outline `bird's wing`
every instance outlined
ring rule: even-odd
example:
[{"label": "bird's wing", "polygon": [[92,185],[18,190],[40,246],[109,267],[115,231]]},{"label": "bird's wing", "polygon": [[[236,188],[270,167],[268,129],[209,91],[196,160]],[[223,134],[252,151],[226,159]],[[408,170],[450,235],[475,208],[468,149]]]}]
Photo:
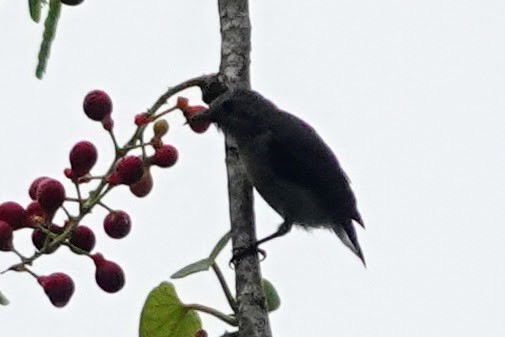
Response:
[{"label": "bird's wing", "polygon": [[[268,146],[269,159],[276,174],[283,177],[312,191],[323,197],[321,201],[336,212],[336,216],[353,219],[363,226],[363,222],[359,213],[356,208],[356,201],[348,180],[337,159],[331,150],[319,136],[312,127],[293,115],[285,113],[279,116],[284,127],[278,127],[274,124],[271,129],[271,135]],[[286,128],[286,123],[289,123],[290,127]]]}]

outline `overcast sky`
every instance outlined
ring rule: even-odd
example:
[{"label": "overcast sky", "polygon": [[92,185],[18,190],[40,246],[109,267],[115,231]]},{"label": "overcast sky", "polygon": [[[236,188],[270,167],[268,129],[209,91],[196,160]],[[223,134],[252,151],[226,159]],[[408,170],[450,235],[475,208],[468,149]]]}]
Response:
[{"label": "overcast sky", "polygon": [[[269,257],[262,264],[262,274],[276,286],[283,302],[279,310],[270,315],[274,336],[418,337],[505,336],[505,224],[505,2],[497,0],[325,1],[251,1],[253,44],[251,71],[253,87],[279,106],[310,122],[333,148],[352,182],[368,230],[357,230],[368,264],[368,270],[331,232],[294,230],[287,236],[264,245]],[[34,178],[44,175],[62,179],[71,146],[79,140],[91,140],[99,149],[99,161],[94,172],[102,174],[112,159],[112,145],[100,125],[87,119],[81,110],[82,98],[90,89],[101,88],[113,98],[117,137],[124,143],[133,133],[133,116],[149,107],[165,89],[186,79],[218,70],[220,41],[216,1],[192,0],[108,1],[86,0],[81,6],[63,9],[45,80],[38,81],[33,74],[43,27],[30,21],[26,1],[0,0],[0,131],[0,201],[29,202],[27,188]],[[137,336],[140,310],[148,292],[180,267],[206,256],[217,239],[228,230],[223,137],[214,128],[200,136],[185,127],[179,113],[169,116],[171,127],[167,141],[179,148],[180,162],[170,170],[153,169],[155,188],[146,199],[135,199],[126,188],[119,188],[105,200],[110,206],[130,212],[134,226],[127,239],[115,241],[105,236],[101,223],[106,213],[99,208],[82,223],[96,230],[98,251],[125,268],[126,288],[114,295],[105,294],[94,282],[94,267],[89,259],[69,253],[66,248],[38,260],[32,269],[41,275],[59,271],[71,274],[76,284],[76,292],[65,309],[54,309],[38,284],[27,274],[11,273],[0,275],[0,289],[12,303],[0,309],[0,335],[11,337],[49,336],[54,337]],[[198,302],[229,310],[213,274],[205,273],[174,282],[184,303]],[[257,229],[260,237],[274,232],[282,220],[258,197],[256,201]],[[16,231],[15,246],[28,254],[32,251],[29,230]],[[202,314],[204,326],[213,337],[227,329],[221,322]],[[14,254],[1,252],[0,270],[18,261]],[[234,274],[226,266],[231,255],[229,247],[219,260],[231,282]],[[200,102],[198,91],[187,93],[194,103]]]}]

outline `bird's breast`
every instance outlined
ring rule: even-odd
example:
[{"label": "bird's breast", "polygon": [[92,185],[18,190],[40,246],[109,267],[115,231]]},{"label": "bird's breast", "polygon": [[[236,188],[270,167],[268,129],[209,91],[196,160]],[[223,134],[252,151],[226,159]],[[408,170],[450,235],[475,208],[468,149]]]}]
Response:
[{"label": "bird's breast", "polygon": [[316,226],[329,221],[331,217],[322,206],[320,200],[309,190],[292,182],[275,175],[268,158],[267,149],[261,139],[254,142],[249,142],[239,147],[240,157],[251,183],[256,189],[265,201],[278,213],[283,217],[301,225],[312,226]]}]

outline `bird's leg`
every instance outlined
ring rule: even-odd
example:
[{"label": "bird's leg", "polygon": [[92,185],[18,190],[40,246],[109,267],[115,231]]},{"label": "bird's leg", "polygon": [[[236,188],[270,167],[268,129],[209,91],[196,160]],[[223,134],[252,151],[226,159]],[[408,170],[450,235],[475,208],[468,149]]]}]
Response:
[{"label": "bird's leg", "polygon": [[285,222],[281,224],[276,232],[262,239],[257,241],[254,246],[257,248],[259,245],[278,237],[282,236],[288,233],[291,229],[292,228],[293,222],[289,221],[290,222],[286,221]]},{"label": "bird's leg", "polygon": [[238,249],[234,250],[232,259],[230,260],[230,264],[235,264],[235,262],[244,257],[258,252],[262,255],[262,259],[266,258],[266,252],[263,250],[258,248],[259,245],[278,237],[282,236],[288,233],[292,229],[293,222],[289,221],[285,221],[285,222],[281,224],[276,232],[262,239],[257,241],[252,245],[248,247],[242,249]]}]

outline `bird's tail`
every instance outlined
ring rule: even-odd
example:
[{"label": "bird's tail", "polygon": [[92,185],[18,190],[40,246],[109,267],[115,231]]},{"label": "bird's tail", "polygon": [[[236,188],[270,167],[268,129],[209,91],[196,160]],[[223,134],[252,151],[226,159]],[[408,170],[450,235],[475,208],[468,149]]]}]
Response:
[{"label": "bird's tail", "polygon": [[365,267],[366,267],[365,259],[357,238],[356,232],[351,220],[350,219],[343,222],[333,224],[332,228],[336,234],[347,247],[360,258]]}]

